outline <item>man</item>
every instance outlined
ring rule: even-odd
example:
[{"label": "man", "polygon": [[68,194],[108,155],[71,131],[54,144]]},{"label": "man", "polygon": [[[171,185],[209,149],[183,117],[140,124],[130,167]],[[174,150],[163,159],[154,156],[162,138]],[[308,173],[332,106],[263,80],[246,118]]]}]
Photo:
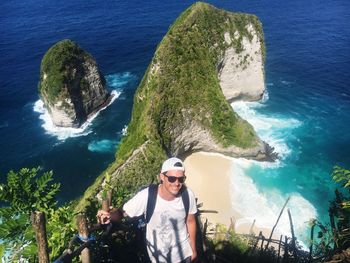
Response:
[{"label": "man", "polygon": [[[182,161],[178,158],[172,157],[164,162],[161,169],[160,178],[161,182],[158,187],[155,207],[152,215],[146,227],[146,244],[149,257],[152,262],[167,262],[178,263],[195,261],[197,257],[196,246],[196,221],[195,216],[197,209],[194,195],[192,191],[184,186],[185,176],[185,169]],[[124,214],[130,217],[137,217],[145,213],[147,208],[147,201],[149,192],[147,187],[139,192],[123,206]],[[189,206],[188,209],[188,214],[186,214],[185,207],[182,195],[185,188],[188,193]]]}]

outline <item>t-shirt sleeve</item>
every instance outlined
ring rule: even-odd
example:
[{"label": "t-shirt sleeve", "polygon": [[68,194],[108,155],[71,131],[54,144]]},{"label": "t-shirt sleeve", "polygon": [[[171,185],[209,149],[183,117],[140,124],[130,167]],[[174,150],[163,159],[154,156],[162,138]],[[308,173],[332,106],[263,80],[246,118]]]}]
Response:
[{"label": "t-shirt sleeve", "polygon": [[189,196],[189,214],[196,214],[197,212],[197,207],[194,193],[192,192],[193,191],[187,188]]},{"label": "t-shirt sleeve", "polygon": [[124,204],[123,209],[125,212],[129,217],[135,217],[140,216],[144,213],[145,213],[148,197],[148,188],[145,188],[137,193],[136,195],[127,202]]}]

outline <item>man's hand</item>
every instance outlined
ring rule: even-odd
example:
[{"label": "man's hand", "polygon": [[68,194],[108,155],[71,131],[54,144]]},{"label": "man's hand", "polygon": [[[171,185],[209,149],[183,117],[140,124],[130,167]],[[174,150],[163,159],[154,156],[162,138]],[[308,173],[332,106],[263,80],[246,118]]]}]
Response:
[{"label": "man's hand", "polygon": [[193,253],[191,257],[191,262],[197,262],[197,252],[195,251],[193,251]]},{"label": "man's hand", "polygon": [[98,210],[97,215],[97,219],[98,223],[103,224],[101,225],[105,224],[109,224],[111,221],[111,216],[109,212],[107,211],[102,210]]},{"label": "man's hand", "polygon": [[108,224],[112,222],[117,222],[121,221],[122,218],[124,213],[122,209],[118,208],[112,208],[108,211],[100,210],[98,210],[97,215],[97,219],[98,223],[103,224]]}]

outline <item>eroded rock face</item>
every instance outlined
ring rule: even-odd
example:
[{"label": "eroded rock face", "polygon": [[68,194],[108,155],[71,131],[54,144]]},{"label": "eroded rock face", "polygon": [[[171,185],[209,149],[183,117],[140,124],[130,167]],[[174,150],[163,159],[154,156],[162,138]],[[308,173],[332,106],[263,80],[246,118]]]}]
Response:
[{"label": "eroded rock face", "polygon": [[41,66],[41,76],[39,86],[39,92],[45,106],[49,112],[53,122],[56,126],[67,127],[78,127],[86,121],[89,115],[95,112],[107,103],[110,95],[105,86],[106,81],[99,70],[96,62],[91,55],[84,51],[75,43],[69,40],[64,40],[57,43],[52,47],[48,51],[43,58]]},{"label": "eroded rock face", "polygon": [[[263,57],[262,53],[261,44],[259,37],[253,26],[250,24],[246,26],[247,31],[254,37],[250,40],[245,36],[243,36],[241,41],[242,45],[242,49],[240,53],[233,47],[229,47],[225,52],[223,59],[219,64],[218,77],[219,75],[220,85],[224,95],[229,102],[239,99],[250,101],[255,101],[261,99],[265,90],[264,69]],[[232,37],[227,31],[225,34],[225,40],[228,45],[230,45],[232,41],[237,40],[240,36],[239,32],[236,32]]]},{"label": "eroded rock face", "polygon": [[225,147],[217,142],[213,137],[208,130],[205,129],[197,122],[187,119],[186,125],[184,125],[185,128],[174,129],[172,132],[172,137],[177,139],[172,141],[171,146],[170,152],[175,156],[185,156],[191,153],[201,151],[219,153],[236,158],[241,157],[245,158],[258,160],[263,161],[268,161],[273,160],[277,157],[272,154],[273,149],[263,141],[260,138],[256,137],[255,147],[243,148],[232,145]]}]

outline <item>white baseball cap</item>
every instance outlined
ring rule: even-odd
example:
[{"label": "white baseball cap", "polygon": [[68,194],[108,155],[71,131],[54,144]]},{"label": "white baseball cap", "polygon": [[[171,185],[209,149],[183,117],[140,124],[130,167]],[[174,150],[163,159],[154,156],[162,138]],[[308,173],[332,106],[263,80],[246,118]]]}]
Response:
[{"label": "white baseball cap", "polygon": [[178,158],[174,157],[172,157],[163,162],[162,168],[161,169],[161,173],[164,173],[171,170],[176,170],[185,171],[184,165],[182,161]]}]

